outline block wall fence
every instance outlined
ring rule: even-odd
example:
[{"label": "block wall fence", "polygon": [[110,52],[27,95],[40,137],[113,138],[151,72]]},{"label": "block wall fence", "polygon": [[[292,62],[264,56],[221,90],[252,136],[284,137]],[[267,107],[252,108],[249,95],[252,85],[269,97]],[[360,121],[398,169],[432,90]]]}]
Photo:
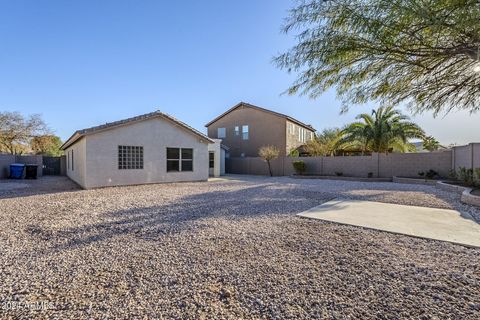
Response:
[{"label": "block wall fence", "polygon": [[[451,170],[461,167],[474,168],[480,168],[480,143],[472,143],[466,146],[455,147],[449,150],[434,152],[381,154],[377,153],[367,156],[346,156],[324,157],[303,157],[299,158],[289,157],[281,157],[271,162],[273,174],[277,176],[291,175],[295,173],[293,167],[292,162],[299,160],[305,161],[306,166],[306,174],[317,175],[334,175],[338,172],[345,176],[360,177],[368,177],[371,172],[373,177],[388,178],[395,176],[412,177],[418,177],[418,173],[422,171],[435,170],[443,177],[448,177]],[[267,163],[258,157],[246,157],[244,158],[229,158],[226,162],[226,172],[237,174],[268,175]]]},{"label": "block wall fence", "polygon": [[0,179],[7,178],[9,177],[10,164],[16,163],[29,164],[38,164],[37,172],[37,176],[40,177],[42,176],[42,172],[43,158],[41,155],[20,155],[0,154]]}]

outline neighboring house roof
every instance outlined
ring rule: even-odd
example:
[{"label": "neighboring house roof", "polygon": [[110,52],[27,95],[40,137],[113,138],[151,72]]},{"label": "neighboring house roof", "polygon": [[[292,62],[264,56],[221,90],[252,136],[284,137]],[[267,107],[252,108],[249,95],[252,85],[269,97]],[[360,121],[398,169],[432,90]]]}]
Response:
[{"label": "neighboring house roof", "polygon": [[220,119],[236,109],[241,107],[243,106],[258,110],[272,114],[284,118],[301,126],[312,131],[317,131],[310,125],[308,125],[298,120],[287,115],[270,110],[253,105],[248,103],[242,102],[241,102],[236,105],[217,117],[205,125],[205,128],[209,126]]},{"label": "neighboring house roof", "polygon": [[165,113],[161,112],[157,110],[153,112],[122,120],[117,121],[97,126],[75,131],[75,132],[61,147],[62,151],[73,144],[81,138],[86,135],[93,134],[103,131],[138,122],[147,120],[158,117],[166,119],[179,126],[207,141],[210,143],[214,143],[214,141],[195,129],[183,122]]}]

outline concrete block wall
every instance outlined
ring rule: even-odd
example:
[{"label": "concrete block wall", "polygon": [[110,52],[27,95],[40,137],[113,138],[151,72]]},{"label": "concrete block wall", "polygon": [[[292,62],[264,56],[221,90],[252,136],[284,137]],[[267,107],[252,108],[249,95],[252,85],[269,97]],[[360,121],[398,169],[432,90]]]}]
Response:
[{"label": "concrete block wall", "polygon": [[418,172],[425,172],[431,169],[439,173],[440,176],[447,178],[452,167],[452,152],[448,150],[449,151],[417,153],[403,153],[379,154],[379,177],[390,177],[394,176],[405,177],[419,177]]},{"label": "concrete block wall", "polygon": [[39,177],[42,176],[42,172],[43,158],[41,155],[37,156],[38,155],[20,155],[0,154],[0,179],[9,178],[10,164],[16,163],[31,164],[38,164],[37,174]]},{"label": "concrete block wall", "polygon": [[463,146],[454,147],[452,154],[452,167],[457,171],[459,167],[472,168],[480,168],[480,143],[470,143],[469,145]]},{"label": "concrete block wall", "polygon": [[10,164],[15,163],[15,155],[5,154],[0,154],[0,179],[7,178],[9,177],[9,168]]},{"label": "concrete block wall", "polygon": [[[447,177],[452,166],[452,153],[449,149],[448,151],[425,153],[385,154],[374,153],[368,156],[349,156],[327,157],[304,157],[300,158],[286,157],[281,157],[271,162],[274,175],[291,175],[295,173],[292,162],[299,160],[305,161],[306,167],[306,174],[319,175],[336,175],[337,171],[345,176],[362,177],[368,177],[371,172],[373,177],[388,178],[393,176],[414,177],[419,177],[418,173],[422,171],[435,170],[442,176]],[[262,175],[268,175],[268,169],[266,164],[262,159],[254,157],[246,158],[231,158],[227,160],[227,173]]]},{"label": "concrete block wall", "polygon": [[372,173],[374,178],[378,176],[378,154],[373,154],[370,156],[352,156],[330,157],[323,157],[323,169],[321,172],[322,175],[330,175],[332,176],[340,173],[345,176],[362,177],[367,177],[369,173]]},{"label": "concrete block wall", "polygon": [[[239,174],[264,175],[269,175],[268,166],[266,162],[262,159],[258,157],[243,157],[241,158],[230,158],[226,160],[226,173]],[[285,157],[280,157],[272,161],[271,162],[272,171],[275,176],[280,176],[284,175],[284,161]]]}]

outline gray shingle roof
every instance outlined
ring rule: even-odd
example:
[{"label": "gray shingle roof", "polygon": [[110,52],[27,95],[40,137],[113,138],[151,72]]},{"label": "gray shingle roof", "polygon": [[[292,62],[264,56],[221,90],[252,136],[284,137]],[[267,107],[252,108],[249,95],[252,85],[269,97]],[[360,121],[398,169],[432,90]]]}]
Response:
[{"label": "gray shingle roof", "polygon": [[77,141],[82,137],[89,134],[93,134],[97,132],[102,131],[136,122],[142,121],[154,118],[159,117],[166,119],[180,126],[194,134],[211,143],[215,142],[209,138],[205,135],[192,127],[181,121],[172,116],[158,110],[153,112],[129,118],[96,126],[75,131],[75,132],[61,147],[62,150],[73,144]]}]

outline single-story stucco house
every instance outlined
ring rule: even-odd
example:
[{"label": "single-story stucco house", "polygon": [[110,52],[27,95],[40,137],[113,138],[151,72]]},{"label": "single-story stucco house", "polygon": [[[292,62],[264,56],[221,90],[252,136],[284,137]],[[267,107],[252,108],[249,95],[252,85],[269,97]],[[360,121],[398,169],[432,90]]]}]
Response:
[{"label": "single-story stucco house", "polygon": [[67,176],[85,189],[101,187],[167,182],[204,181],[210,176],[217,176],[223,173],[221,156],[225,154],[219,140],[209,138],[200,132],[171,116],[158,111],[90,128],[76,131],[60,148],[64,150],[67,160]]}]

